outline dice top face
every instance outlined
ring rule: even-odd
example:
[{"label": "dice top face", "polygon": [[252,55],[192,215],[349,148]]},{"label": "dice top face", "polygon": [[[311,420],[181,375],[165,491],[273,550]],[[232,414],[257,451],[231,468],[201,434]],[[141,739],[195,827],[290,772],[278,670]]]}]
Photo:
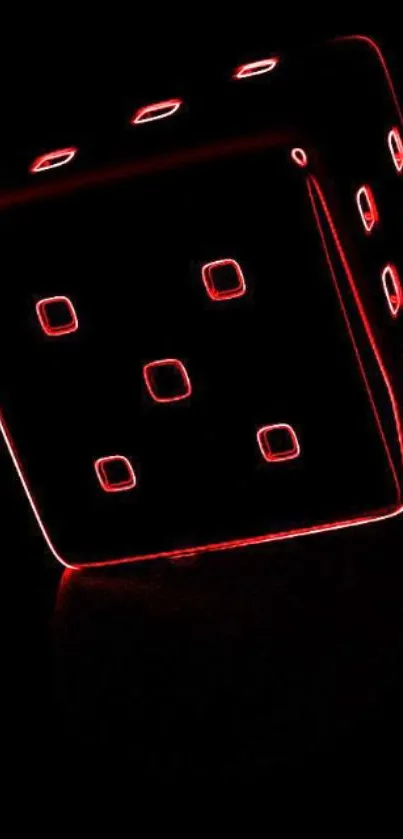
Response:
[{"label": "dice top face", "polygon": [[[320,177],[289,154],[303,142],[259,144],[252,135],[239,151],[202,158],[177,157],[172,167],[151,169],[145,176],[22,206],[2,216],[5,261],[15,278],[7,292],[7,318],[1,336],[3,355],[14,358],[2,381],[1,429],[42,528],[59,559],[72,566],[122,561],[287,537],[393,515],[401,507],[400,428],[392,385],[372,344],[375,330],[365,328],[361,300],[366,294],[352,274],[343,245],[343,230],[334,220],[330,196],[331,150]],[[362,161],[358,168],[353,148],[352,175],[341,184],[339,199],[352,213],[355,255],[374,270],[374,247],[379,249],[379,301],[386,324],[398,322],[385,302],[386,287],[392,299],[391,274],[381,271],[399,260],[388,249],[395,233],[378,180],[375,188]],[[379,221],[368,237],[354,197],[364,184],[373,189]],[[401,186],[386,140],[395,114],[390,113],[382,126],[379,159],[387,159],[393,176]],[[245,89],[256,82],[249,76],[232,82]],[[282,69],[280,61],[274,72],[261,75],[272,83]],[[183,119],[179,108],[172,121]]]}]

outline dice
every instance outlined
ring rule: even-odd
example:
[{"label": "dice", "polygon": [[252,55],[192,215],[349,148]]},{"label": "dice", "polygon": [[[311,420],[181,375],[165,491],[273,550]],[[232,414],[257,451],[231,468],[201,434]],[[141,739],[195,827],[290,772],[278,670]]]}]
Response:
[{"label": "dice", "polygon": [[[402,254],[397,216],[402,212],[401,113],[391,79],[372,41],[353,37],[302,52],[290,66],[276,55],[237,65],[209,97],[135,104],[128,121],[132,135],[116,138],[117,163],[86,171],[80,144],[37,156],[26,168],[34,186],[23,184],[0,199],[3,221],[3,256],[14,277],[4,293],[2,400],[0,430],[49,551],[65,566],[83,567],[184,555],[275,541],[387,519],[402,513]],[[319,67],[329,82],[329,99],[322,107],[314,81]],[[363,75],[372,82],[369,100],[361,92]],[[306,112],[301,112],[301,90],[305,91]]]}]

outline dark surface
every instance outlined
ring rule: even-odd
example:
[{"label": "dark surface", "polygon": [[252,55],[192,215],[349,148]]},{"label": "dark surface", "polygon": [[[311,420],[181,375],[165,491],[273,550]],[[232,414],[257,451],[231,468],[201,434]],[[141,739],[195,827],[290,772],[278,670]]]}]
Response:
[{"label": "dark surface", "polygon": [[[373,773],[399,762],[402,745],[403,572],[402,567],[403,523],[398,521],[246,552],[202,559],[190,567],[158,563],[117,572],[66,575],[60,583],[60,571],[50,563],[3,446],[0,451],[3,548],[3,594],[7,644],[3,670],[11,710],[6,716],[12,729],[12,749],[27,766],[39,753],[49,759],[49,769],[68,764],[71,781],[96,758],[106,780],[125,757],[134,771],[152,778],[188,776],[252,778],[289,768],[368,769]],[[79,125],[102,110],[101,85],[113,99],[113,81],[127,80],[127,57],[113,72],[96,49],[90,66],[76,57],[74,74],[66,73],[66,52],[54,45],[51,59],[25,57],[31,84],[16,81],[9,101],[6,94],[3,115],[11,128],[4,141],[14,148],[23,128],[30,153],[46,133],[46,147],[55,125]],[[384,37],[396,57],[400,44]],[[181,78],[181,62],[177,51],[177,76]],[[22,100],[26,119],[21,117]]]},{"label": "dark surface", "polygon": [[118,773],[128,760],[132,772],[160,780],[198,777],[251,779],[287,769],[318,769],[322,771],[386,773],[399,765],[403,734],[401,722],[403,630],[401,601],[403,577],[399,546],[403,535],[402,527],[392,523],[349,534],[326,535],[266,551],[207,558],[188,568],[155,563],[118,573],[80,572],[65,579],[57,591],[58,573],[19,561],[20,591],[18,616],[13,616],[12,695],[12,718],[16,720],[14,745],[30,758],[40,750],[54,766],[63,765],[76,779],[96,765],[103,776]]}]

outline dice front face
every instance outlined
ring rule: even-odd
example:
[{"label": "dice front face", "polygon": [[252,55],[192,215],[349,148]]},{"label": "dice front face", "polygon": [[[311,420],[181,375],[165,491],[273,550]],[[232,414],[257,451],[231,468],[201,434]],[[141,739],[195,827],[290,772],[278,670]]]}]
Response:
[{"label": "dice front face", "polygon": [[[400,511],[399,435],[401,431],[390,381],[373,348],[355,294],[357,288],[326,199],[328,181],[307,173],[288,143],[259,148],[252,142],[238,154],[178,161],[173,167],[138,178],[17,208],[10,217],[3,214],[4,256],[16,279],[8,293],[8,317],[2,333],[3,355],[13,353],[13,369],[2,378],[1,429],[45,536],[59,559],[70,566],[124,561],[273,540],[382,518]],[[350,210],[357,215],[357,234],[372,240],[385,219],[364,170],[349,185]],[[398,266],[385,260],[379,273],[379,293],[387,296],[386,313],[399,306]],[[252,78],[241,76],[240,85],[252,84]]]}]

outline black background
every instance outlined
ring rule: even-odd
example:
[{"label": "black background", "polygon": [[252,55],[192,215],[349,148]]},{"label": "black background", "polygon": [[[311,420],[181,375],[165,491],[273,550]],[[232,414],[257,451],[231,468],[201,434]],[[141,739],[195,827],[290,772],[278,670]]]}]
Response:
[{"label": "black background", "polygon": [[[285,545],[206,558],[192,565],[152,564],[116,572],[66,575],[60,587],[60,570],[49,563],[5,450],[1,447],[3,601],[5,617],[3,675],[10,707],[4,718],[12,735],[12,755],[34,766],[39,752],[51,768],[66,766],[71,781],[98,757],[105,783],[126,758],[133,771],[154,778],[199,777],[251,779],[291,768],[319,767],[374,771],[398,763],[401,746],[403,615],[402,524],[398,521]],[[206,63],[206,41],[200,47],[188,39],[152,37],[153,63],[149,64],[149,45],[135,37],[136,55],[131,55],[127,35],[124,49],[115,36],[67,43],[58,36],[16,46],[6,66],[8,83],[3,94],[3,162],[10,148],[30,156],[63,140],[63,145],[74,141],[74,130],[107,117],[117,87],[130,99],[133,75],[143,71],[146,58],[152,98],[160,75],[185,80],[187,61],[198,67]],[[255,32],[244,38],[208,41],[208,61],[236,64],[267,52],[268,40]],[[384,33],[372,33],[385,48],[396,75],[402,44]],[[280,31],[270,36],[270,52],[276,52],[293,40]],[[160,87],[156,99],[171,94]]]}]

